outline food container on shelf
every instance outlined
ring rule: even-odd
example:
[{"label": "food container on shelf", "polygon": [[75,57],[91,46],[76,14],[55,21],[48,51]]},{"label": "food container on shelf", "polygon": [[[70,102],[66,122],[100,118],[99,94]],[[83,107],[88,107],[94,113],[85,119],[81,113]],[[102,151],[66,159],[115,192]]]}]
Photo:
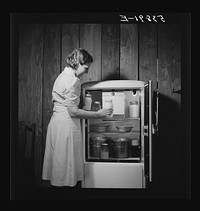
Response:
[{"label": "food container on shelf", "polygon": [[138,118],[139,116],[139,108],[138,101],[131,101],[129,107],[129,114],[130,118]]},{"label": "food container on shelf", "polygon": [[91,110],[92,101],[91,94],[87,93],[85,96],[84,100],[84,104],[83,109],[85,110],[89,110],[87,111]]},{"label": "food container on shelf", "polygon": [[141,151],[140,144],[140,140],[137,138],[135,138],[131,140],[130,155],[130,157],[140,157]]},{"label": "food container on shelf", "polygon": [[129,155],[128,151],[129,152],[130,143],[130,139],[126,138],[122,138],[122,137],[120,138],[116,138],[112,139],[112,149],[113,157],[116,158],[127,158]]},{"label": "food container on shelf", "polygon": [[99,101],[95,101],[92,105],[91,111],[92,110],[93,111],[97,111],[101,109],[101,103]]},{"label": "food container on shelf", "polygon": [[132,125],[120,125],[115,127],[117,128],[119,132],[131,132],[131,131],[133,127]]},{"label": "food container on shelf", "polygon": [[107,137],[102,135],[95,135],[91,137],[90,138],[90,142],[91,156],[96,158],[100,158],[101,156],[102,144],[107,143],[109,148],[110,143],[110,138]]},{"label": "food container on shelf", "polygon": [[102,132],[102,133],[107,131],[108,129],[109,124],[98,123],[100,124],[95,124],[91,125],[91,128],[93,132],[100,132],[98,133]]}]

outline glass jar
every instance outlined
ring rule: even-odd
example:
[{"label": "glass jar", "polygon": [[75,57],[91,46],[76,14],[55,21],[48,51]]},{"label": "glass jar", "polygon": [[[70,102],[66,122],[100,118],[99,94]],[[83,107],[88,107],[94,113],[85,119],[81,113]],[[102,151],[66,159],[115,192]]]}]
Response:
[{"label": "glass jar", "polygon": [[101,106],[99,101],[95,101],[92,107],[92,111],[97,111],[102,108],[101,107]]},{"label": "glass jar", "polygon": [[91,94],[87,93],[89,94],[86,94],[84,100],[84,104],[83,109],[85,110],[89,110],[87,111],[91,110],[92,101]]},{"label": "glass jar", "polygon": [[141,153],[140,142],[139,144],[139,139],[134,139],[132,140],[131,141],[131,153],[130,157],[140,157]]},{"label": "glass jar", "polygon": [[109,157],[109,152],[108,143],[102,143],[101,145],[101,149],[100,158],[103,159],[108,159]]},{"label": "glass jar", "polygon": [[[104,105],[104,109],[113,109],[113,103],[111,99],[107,99],[109,100],[105,100]],[[112,114],[108,117],[113,117],[113,112]]]},{"label": "glass jar", "polygon": [[96,158],[100,158],[101,148],[101,143],[96,141],[97,142],[92,142],[91,145],[91,156]]},{"label": "glass jar", "polygon": [[129,116],[132,118],[138,118],[139,116],[139,108],[138,101],[131,101],[129,107]]}]

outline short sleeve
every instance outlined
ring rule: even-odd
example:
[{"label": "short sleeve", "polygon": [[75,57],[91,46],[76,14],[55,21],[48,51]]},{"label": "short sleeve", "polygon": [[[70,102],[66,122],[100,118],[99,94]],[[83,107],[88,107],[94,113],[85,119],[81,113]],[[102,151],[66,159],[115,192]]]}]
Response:
[{"label": "short sleeve", "polygon": [[55,101],[64,106],[71,107],[78,107],[78,106],[80,99],[80,92],[81,88],[79,79],[70,75],[63,73],[57,78],[54,84],[52,95],[52,100]]},{"label": "short sleeve", "polygon": [[77,80],[73,80],[71,83],[71,84],[70,88],[67,84],[64,94],[65,102],[67,106],[74,107],[74,106],[77,107],[78,107],[78,106],[80,99],[79,89],[78,82]]}]

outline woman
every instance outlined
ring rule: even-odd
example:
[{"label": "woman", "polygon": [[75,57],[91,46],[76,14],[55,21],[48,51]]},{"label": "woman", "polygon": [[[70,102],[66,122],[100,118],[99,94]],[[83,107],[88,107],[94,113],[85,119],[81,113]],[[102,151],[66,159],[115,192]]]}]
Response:
[{"label": "woman", "polygon": [[52,100],[54,105],[53,109],[53,113],[47,129],[46,144],[43,166],[42,180],[50,180],[51,186],[68,186],[72,187],[76,185],[77,182],[83,180],[83,163],[82,140],[80,123],[80,119],[101,118],[108,116],[112,113],[112,110],[105,109],[101,109],[97,111],[88,111],[78,108],[80,97],[81,87],[80,78],[83,74],[87,73],[93,60],[92,56],[84,49],[76,49],[69,55],[65,61],[66,62],[66,66],[63,72],[55,80],[52,92]]}]

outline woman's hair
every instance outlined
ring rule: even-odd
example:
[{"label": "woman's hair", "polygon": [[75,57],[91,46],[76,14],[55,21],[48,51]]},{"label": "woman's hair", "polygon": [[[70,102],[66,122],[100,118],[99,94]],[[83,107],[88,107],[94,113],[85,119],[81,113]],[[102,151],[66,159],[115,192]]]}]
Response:
[{"label": "woman's hair", "polygon": [[65,62],[67,66],[72,68],[76,70],[78,68],[79,62],[82,66],[83,65],[87,63],[92,63],[93,61],[93,57],[85,50],[81,48],[77,49],[75,49],[65,60]]}]

